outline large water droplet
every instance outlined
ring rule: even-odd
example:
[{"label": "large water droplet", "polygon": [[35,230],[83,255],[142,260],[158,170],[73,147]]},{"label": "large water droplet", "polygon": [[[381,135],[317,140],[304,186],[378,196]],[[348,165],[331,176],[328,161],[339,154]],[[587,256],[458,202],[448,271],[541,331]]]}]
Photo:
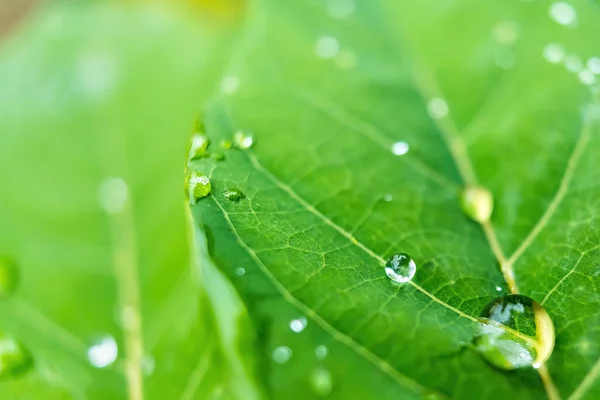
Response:
[{"label": "large water droplet", "polygon": [[197,133],[193,135],[190,146],[188,157],[189,160],[200,157],[204,157],[206,155],[206,151],[210,142],[207,136],[201,133]]},{"label": "large water droplet", "polygon": [[91,364],[95,367],[100,368],[104,368],[112,364],[117,359],[118,353],[118,348],[117,344],[115,340],[112,336],[107,336],[102,338],[89,348],[87,352],[88,359]]},{"label": "large water droplet", "polygon": [[332,381],[331,375],[328,369],[323,367],[315,368],[311,374],[310,379],[311,385],[314,391],[317,395],[324,396],[328,395],[331,391],[333,386]]},{"label": "large water droplet", "polygon": [[18,283],[18,270],[15,262],[11,258],[7,257],[0,256],[0,298],[8,295],[13,292],[16,287]]},{"label": "large water droplet", "polygon": [[242,130],[238,130],[234,135],[233,142],[234,146],[240,149],[245,150],[251,148],[254,144],[254,138],[252,133]]},{"label": "large water droplet", "polygon": [[474,342],[475,349],[491,364],[499,368],[507,370],[525,367],[531,367],[538,368],[549,358],[553,350],[555,337],[553,324],[551,318],[542,306],[527,296],[512,294],[495,299],[483,309],[480,319],[479,333]]},{"label": "large water droplet", "polygon": [[385,271],[388,277],[392,280],[400,283],[410,281],[414,276],[416,272],[416,265],[413,259],[408,255],[404,253],[398,253],[389,258],[385,266]]},{"label": "large water droplet", "polygon": [[33,359],[31,356],[30,352],[11,336],[1,331],[0,332],[0,378],[18,375],[33,367]]},{"label": "large water droplet", "polygon": [[461,207],[467,216],[480,223],[487,222],[490,218],[493,211],[493,198],[491,192],[486,188],[478,186],[469,186],[462,191],[460,197]]},{"label": "large water droplet", "polygon": [[245,198],[245,194],[240,190],[235,188],[230,188],[226,190],[225,189],[224,195],[227,200],[237,203],[241,200]]},{"label": "large water droplet", "polygon": [[195,172],[190,172],[186,177],[186,188],[190,204],[194,204],[200,199],[204,198],[210,194],[212,189],[210,181],[208,177],[204,174]]},{"label": "large water droplet", "polygon": [[273,361],[278,364],[284,364],[288,362],[292,355],[292,351],[289,347],[285,346],[279,346],[273,350],[272,357]]}]

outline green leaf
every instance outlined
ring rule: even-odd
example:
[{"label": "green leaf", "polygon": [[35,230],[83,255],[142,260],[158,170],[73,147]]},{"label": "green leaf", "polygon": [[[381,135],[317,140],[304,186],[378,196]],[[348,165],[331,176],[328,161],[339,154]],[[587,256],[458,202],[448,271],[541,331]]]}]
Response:
[{"label": "green leaf", "polygon": [[[223,162],[196,160],[193,168],[211,175],[213,195],[199,202],[196,211],[213,240],[212,257],[239,287],[260,330],[265,364],[290,386],[270,379],[270,390],[274,398],[312,398],[305,384],[318,361],[309,356],[325,340],[336,345],[336,359],[326,360],[334,381],[330,398],[417,398],[432,395],[462,399],[475,398],[596,398],[600,394],[599,301],[597,265],[599,259],[597,161],[600,154],[596,84],[589,86],[590,71],[574,73],[578,63],[598,54],[600,9],[589,1],[572,1],[578,19],[568,26],[559,24],[546,2],[418,1],[381,0],[365,2],[278,2],[256,1],[240,52],[225,73],[239,79],[239,90],[215,98],[206,115],[207,133],[213,143],[231,139],[237,129],[254,131],[256,144],[250,151],[229,150]],[[554,321],[557,342],[546,368],[503,372],[492,367],[471,348],[481,311],[493,298],[516,290],[543,304]],[[476,223],[461,211],[459,194],[463,186],[478,184],[490,190],[495,200],[491,222]],[[408,252],[417,262],[417,274],[410,284],[396,285],[385,277],[383,261],[395,252]],[[312,339],[287,332],[288,321],[306,315]],[[276,346],[289,345],[293,356],[282,368],[267,359]],[[559,63],[548,62],[557,54],[548,55],[548,44],[557,43],[567,56]],[[225,191],[239,188],[247,198],[236,203],[226,200]],[[235,277],[237,268],[245,268],[244,277]]]},{"label": "green leaf", "polygon": [[[252,372],[251,331],[246,311],[233,290],[206,257],[205,241],[198,231],[190,235],[183,188],[186,147],[200,103],[212,90],[220,65],[228,60],[231,32],[212,23],[208,28],[200,28],[207,19],[196,12],[184,13],[172,6],[58,2],[39,11],[3,48],[0,58],[0,151],[2,188],[0,214],[0,254],[16,266],[19,278],[17,286],[0,299],[0,331],[22,344],[32,355],[34,367],[18,376],[0,379],[0,397],[8,399],[125,399],[260,398]],[[100,360],[88,360],[90,347],[103,342],[109,347]],[[114,346],[115,339],[119,356],[112,365]]]}]

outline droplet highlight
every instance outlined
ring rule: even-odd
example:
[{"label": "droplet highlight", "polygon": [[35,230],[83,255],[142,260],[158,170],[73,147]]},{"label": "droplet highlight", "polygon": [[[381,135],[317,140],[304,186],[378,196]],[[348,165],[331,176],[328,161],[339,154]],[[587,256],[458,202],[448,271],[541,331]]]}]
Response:
[{"label": "droplet highlight", "polygon": [[230,188],[224,191],[224,195],[226,199],[232,202],[239,203],[239,201],[245,198],[246,197],[244,193],[240,190],[235,188]]},{"label": "droplet highlight", "polygon": [[447,102],[441,98],[433,98],[428,102],[427,107],[428,112],[431,117],[435,119],[440,119],[444,118],[448,115],[449,109]]},{"label": "droplet highlight", "polygon": [[496,367],[506,370],[528,367],[538,368],[544,364],[550,356],[554,346],[555,335],[552,319],[542,306],[529,297],[516,294],[512,294],[496,298],[484,308],[480,316],[479,334],[474,341],[474,348],[487,361]]},{"label": "droplet highlight", "polygon": [[98,341],[88,349],[87,354],[89,362],[95,367],[100,368],[104,368],[110,366],[117,359],[118,353],[118,348],[117,344],[115,340],[112,336],[105,336]]},{"label": "droplet highlight", "polygon": [[469,217],[475,221],[481,223],[488,222],[493,211],[493,196],[489,190],[480,186],[471,186],[464,189],[461,193],[460,199],[463,212]]},{"label": "droplet highlight", "polygon": [[292,355],[292,349],[287,346],[278,346],[273,350],[272,357],[273,361],[278,364],[283,364],[287,363],[290,359]]},{"label": "droplet highlight", "polygon": [[197,133],[192,136],[188,156],[188,160],[192,160],[201,157],[206,157],[207,149],[210,143],[210,141],[207,136],[201,133]]},{"label": "droplet highlight", "polygon": [[323,360],[328,357],[329,352],[328,348],[324,345],[318,345],[315,349],[315,357],[319,360]]},{"label": "droplet highlight", "polygon": [[254,138],[251,132],[243,131],[244,130],[239,130],[234,134],[233,145],[239,149],[245,150],[251,148],[254,144]]},{"label": "droplet highlight", "polygon": [[306,328],[307,324],[307,319],[304,317],[299,317],[301,318],[291,320],[289,325],[291,330],[294,332],[299,333],[303,331]]},{"label": "droplet highlight", "polygon": [[0,256],[0,298],[7,296],[14,292],[18,284],[19,275],[17,266],[15,261],[8,257],[4,256]]},{"label": "droplet highlight", "polygon": [[549,13],[552,19],[561,25],[570,26],[572,27],[576,25],[577,19],[577,14],[575,8],[571,4],[564,2],[555,2],[550,6]]},{"label": "droplet highlight", "polygon": [[394,155],[402,155],[406,154],[409,150],[409,144],[403,141],[399,141],[394,143],[393,144],[391,150]]},{"label": "droplet highlight", "polygon": [[194,172],[188,174],[186,178],[186,186],[189,202],[191,204],[196,204],[197,201],[209,195],[212,189],[210,180],[205,174]]},{"label": "droplet highlight", "polygon": [[416,272],[416,264],[412,258],[407,254],[403,253],[395,254],[389,258],[385,265],[385,270],[386,274],[392,281],[400,283],[407,282],[411,280],[414,276]]},{"label": "droplet highlight", "polygon": [[600,57],[593,57],[587,60],[587,69],[594,74],[599,75],[600,75]]},{"label": "droplet highlight", "polygon": [[20,343],[11,336],[4,332],[0,331],[0,378],[19,375],[27,371],[33,367],[34,362],[30,352]]},{"label": "droplet highlight", "polygon": [[235,269],[235,274],[240,277],[245,275],[246,273],[246,269],[242,267],[239,267]]}]

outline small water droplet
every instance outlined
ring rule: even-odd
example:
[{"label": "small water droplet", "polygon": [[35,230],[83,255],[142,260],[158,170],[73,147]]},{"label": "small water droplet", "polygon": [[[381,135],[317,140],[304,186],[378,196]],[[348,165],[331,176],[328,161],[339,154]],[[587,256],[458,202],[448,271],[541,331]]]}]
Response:
[{"label": "small water droplet", "polygon": [[301,332],[306,328],[307,324],[307,320],[304,316],[300,318],[291,320],[289,326],[292,331],[297,333]]},{"label": "small water droplet", "polygon": [[412,258],[408,255],[404,253],[398,253],[390,257],[386,263],[385,267],[385,271],[388,277],[392,280],[399,283],[406,282],[410,281],[414,276],[416,272],[416,264]]},{"label": "small water droplet", "polygon": [[461,193],[460,199],[463,212],[472,219],[477,222],[481,223],[489,221],[490,218],[493,211],[493,198],[491,192],[486,188],[479,186],[471,186],[464,189]]},{"label": "small water droplet", "polygon": [[496,291],[501,292],[503,290],[502,287],[498,286],[495,287]]},{"label": "small water droplet", "polygon": [[240,190],[235,188],[230,188],[226,190],[225,189],[224,194],[225,198],[230,201],[237,203],[246,197],[244,193]]},{"label": "small water droplet", "polygon": [[212,189],[210,181],[208,177],[205,174],[194,172],[189,173],[186,177],[186,188],[189,201],[190,204],[195,204],[199,200],[209,195]]},{"label": "small water droplet", "polygon": [[103,180],[98,187],[98,201],[101,207],[109,214],[115,214],[121,212],[124,208],[128,199],[128,186],[124,180],[118,177],[110,177]]},{"label": "small water droplet", "polygon": [[19,276],[18,269],[16,263],[13,259],[4,256],[0,256],[0,298],[1,298],[10,294],[14,291],[18,283]]},{"label": "small water droplet", "polygon": [[399,141],[392,144],[392,153],[395,155],[402,155],[406,154],[409,150],[409,144],[403,141]]},{"label": "small water droplet", "polygon": [[579,80],[585,85],[589,86],[594,84],[596,81],[595,75],[590,71],[586,69],[584,69],[578,73]]},{"label": "small water droplet", "polygon": [[112,336],[105,336],[98,341],[88,349],[87,354],[89,362],[95,367],[100,368],[104,368],[110,366],[117,359],[118,353],[118,348],[117,344],[115,340]]},{"label": "small water droplet", "polygon": [[564,58],[566,53],[562,46],[555,43],[549,43],[544,47],[543,52],[543,57],[548,61],[552,63],[557,63],[561,62]]},{"label": "small water droplet", "polygon": [[441,119],[447,116],[449,109],[447,102],[443,99],[439,98],[434,98],[429,101],[427,106],[428,112],[431,117],[435,119]]},{"label": "small water droplet", "polygon": [[330,374],[329,370],[323,367],[318,367],[313,370],[311,374],[310,379],[311,385],[315,393],[320,396],[325,396],[331,393],[332,387],[333,387],[331,374]]},{"label": "small water droplet", "polygon": [[329,352],[328,348],[324,345],[318,345],[315,349],[315,357],[319,360],[323,360],[327,357]]},{"label": "small water droplet", "polygon": [[587,60],[587,67],[589,71],[596,75],[600,74],[600,57],[593,57]]},{"label": "small water droplet", "polygon": [[289,347],[285,346],[278,346],[273,350],[272,357],[273,361],[278,364],[284,364],[288,362],[292,355],[292,351]]},{"label": "small water droplet", "polygon": [[0,332],[0,378],[4,378],[10,376],[15,376],[25,372],[33,367],[34,361],[29,351],[11,336],[1,331]]},{"label": "small water droplet", "polygon": [[507,370],[525,367],[539,367],[549,358],[553,350],[555,337],[553,324],[551,318],[542,306],[527,296],[512,294],[497,298],[487,305],[483,310],[480,317],[479,334],[474,341],[475,348],[483,357],[486,361],[499,368]]},{"label": "small water droplet", "polygon": [[321,36],[318,40],[315,46],[315,51],[318,57],[327,59],[332,58],[336,56],[340,50],[340,46],[338,40],[331,36]]},{"label": "small water droplet", "polygon": [[254,144],[254,138],[252,133],[241,130],[239,130],[234,134],[233,145],[238,148],[244,150],[251,148]]},{"label": "small water droplet", "polygon": [[327,4],[326,2],[328,12],[331,17],[337,19],[346,19],[352,16],[355,10],[355,5],[353,0],[327,0]]},{"label": "small water droplet", "polygon": [[210,141],[206,135],[199,133],[193,135],[190,145],[188,157],[188,160],[192,160],[192,159],[205,156],[207,148],[210,143]]},{"label": "small water droplet", "polygon": [[569,72],[577,73],[581,71],[583,68],[583,64],[582,60],[576,55],[572,54],[571,55],[567,55],[564,60],[564,64],[566,68]]},{"label": "small water droplet", "polygon": [[238,267],[237,269],[236,267],[235,274],[238,276],[242,276],[246,274],[246,269],[242,267]]},{"label": "small water droplet", "polygon": [[562,25],[571,26],[575,26],[577,21],[577,14],[575,8],[571,4],[563,2],[555,2],[550,6],[549,13],[552,18],[558,23]]},{"label": "small water droplet", "polygon": [[386,194],[383,198],[384,201],[387,202],[391,202],[393,200],[393,196],[390,194]]},{"label": "small water droplet", "polygon": [[222,93],[230,95],[235,93],[238,90],[240,82],[238,77],[236,76],[225,76],[221,82],[220,87]]}]

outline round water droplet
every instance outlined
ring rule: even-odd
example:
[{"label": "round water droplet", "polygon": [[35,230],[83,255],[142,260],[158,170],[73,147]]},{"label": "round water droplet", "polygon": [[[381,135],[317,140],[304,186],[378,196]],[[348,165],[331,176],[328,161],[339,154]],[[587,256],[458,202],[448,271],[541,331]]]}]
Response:
[{"label": "round water droplet", "polygon": [[288,362],[292,355],[292,351],[289,347],[285,346],[279,346],[273,350],[272,357],[273,361],[278,364],[284,364]]},{"label": "round water droplet", "polygon": [[577,23],[577,14],[575,8],[570,4],[563,2],[556,2],[551,5],[549,12],[550,16],[558,23],[562,25],[573,26]]},{"label": "round water droplet", "polygon": [[186,177],[186,185],[185,185],[190,204],[195,204],[198,200],[203,198],[209,195],[212,189],[210,181],[208,177],[204,174],[195,172],[190,172]]},{"label": "round water droplet", "polygon": [[479,333],[474,342],[475,349],[491,364],[499,368],[507,370],[525,367],[531,367],[538,368],[549,358],[553,350],[555,337],[553,323],[551,318],[542,306],[527,296],[512,294],[495,299],[483,309],[480,319]]},{"label": "round water droplet", "polygon": [[0,378],[18,375],[25,372],[33,367],[34,362],[30,352],[11,336],[1,331],[0,332]]},{"label": "round water droplet", "polygon": [[315,348],[315,357],[319,360],[323,360],[327,357],[329,352],[328,348],[324,345],[320,345]]},{"label": "round water droplet", "polygon": [[300,317],[302,318],[295,319],[291,321],[290,322],[289,326],[292,331],[297,333],[301,332],[306,328],[307,324],[307,319],[304,317]]},{"label": "round water droplet", "polygon": [[233,145],[238,148],[244,150],[251,148],[254,144],[254,140],[253,135],[249,132],[238,130],[234,135],[233,141]]},{"label": "round water droplet", "polygon": [[19,279],[18,270],[16,264],[12,259],[8,257],[0,256],[0,298],[1,298],[10,294],[14,291],[18,283],[18,277]]},{"label": "round water droplet", "polygon": [[236,268],[235,273],[238,276],[242,276],[246,274],[246,272],[245,268],[241,267],[237,267],[239,268]]},{"label": "round water droplet", "polygon": [[489,220],[493,211],[493,198],[491,192],[486,188],[478,186],[471,186],[464,189],[461,193],[460,199],[462,210],[472,219],[480,223],[485,222]]},{"label": "round water droplet", "polygon": [[203,157],[206,155],[206,151],[210,143],[208,137],[203,134],[197,133],[193,135],[190,146],[188,157],[189,161],[195,158]]},{"label": "round water droplet", "polygon": [[115,340],[112,336],[107,336],[102,338],[88,349],[87,354],[89,362],[95,367],[100,368],[104,368],[112,364],[117,358],[118,352],[118,348],[117,344]]},{"label": "round water droplet", "polygon": [[501,292],[503,290],[502,287],[498,286],[495,287],[496,291]]},{"label": "round water droplet", "polygon": [[392,153],[395,155],[402,155],[406,154],[409,150],[409,144],[403,141],[398,141],[400,142],[395,142],[392,146]]},{"label": "round water droplet", "polygon": [[240,190],[235,188],[230,188],[226,190],[225,189],[224,195],[227,200],[237,203],[241,200],[245,198],[245,194]]},{"label": "round water droplet", "polygon": [[331,374],[328,369],[321,367],[317,367],[311,374],[310,379],[311,385],[315,393],[320,396],[324,396],[328,395],[331,391],[333,386],[332,381]]},{"label": "round water droplet", "polygon": [[413,259],[408,255],[404,253],[398,253],[389,258],[385,266],[385,271],[388,277],[392,280],[400,283],[410,281],[414,276],[416,272],[416,265]]},{"label": "round water droplet", "polygon": [[384,195],[383,199],[384,201],[389,203],[390,202],[393,200],[393,196],[391,194],[387,194],[385,195]]},{"label": "round water droplet", "polygon": [[428,112],[431,117],[435,119],[441,119],[447,116],[449,109],[447,102],[443,99],[439,98],[433,98],[428,102],[427,106]]}]

